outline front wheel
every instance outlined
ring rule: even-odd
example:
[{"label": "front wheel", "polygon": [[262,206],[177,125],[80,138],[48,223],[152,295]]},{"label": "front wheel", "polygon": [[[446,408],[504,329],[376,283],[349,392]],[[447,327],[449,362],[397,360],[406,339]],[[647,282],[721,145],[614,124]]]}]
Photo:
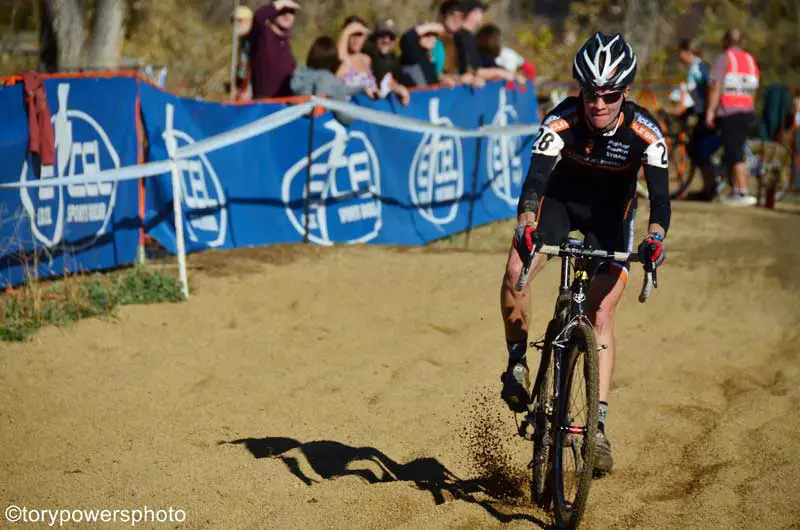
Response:
[{"label": "front wheel", "polygon": [[553,464],[553,489],[556,520],[559,528],[576,529],[585,509],[593,473],[598,430],[599,400],[599,379],[598,352],[594,331],[586,321],[581,321],[573,330],[564,356],[559,398],[556,403],[556,410]]},{"label": "front wheel", "polygon": [[553,341],[561,328],[558,319],[554,318],[547,327],[537,378],[534,386],[535,392],[533,396],[534,414],[534,433],[533,446],[531,496],[534,503],[543,508],[548,508],[552,500],[552,493],[550,487],[550,479],[552,471],[552,432],[551,428],[553,388],[552,361]]}]

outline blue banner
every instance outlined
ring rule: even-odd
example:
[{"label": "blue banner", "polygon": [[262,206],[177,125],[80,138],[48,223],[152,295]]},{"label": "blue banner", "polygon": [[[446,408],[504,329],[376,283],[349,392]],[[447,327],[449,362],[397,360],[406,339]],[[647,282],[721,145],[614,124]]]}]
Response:
[{"label": "blue banner", "polygon": [[[309,118],[302,118],[274,130],[230,146],[188,159],[178,160],[184,233],[187,252],[211,248],[232,248],[298,241],[302,240],[285,213],[287,207],[282,197],[281,164],[288,165],[307,156]],[[148,161],[168,159],[167,142],[173,137],[178,148],[249,123],[283,109],[286,105],[257,103],[246,105],[231,105],[180,98],[144,83],[140,86],[143,120],[148,140]],[[172,253],[176,252],[171,175],[165,174],[147,180],[145,227],[147,231]],[[293,200],[302,204],[302,195],[297,195]],[[298,206],[289,201],[288,207]]]},{"label": "blue banner", "polygon": [[[85,270],[112,268],[135,260],[138,241],[138,187],[136,181],[39,187],[0,190],[0,287],[22,283],[28,273],[43,277]],[[15,182],[94,173],[137,163],[136,104],[137,79],[121,78],[48,79],[44,82],[55,136],[55,165],[43,166],[37,157],[28,153],[29,138],[28,119],[24,103],[22,83],[0,88],[0,155],[4,170],[0,182]]]},{"label": "blue banner", "polygon": [[[311,118],[306,117],[236,144],[178,163],[187,251],[302,241],[305,228],[305,189],[309,179],[309,237],[312,242],[325,245],[337,243],[371,243],[417,245],[486,223],[513,216],[527,167],[532,137],[493,137],[464,139],[448,134],[416,133],[392,128],[390,123],[380,125],[357,121],[345,126],[329,111],[313,119],[313,135],[310,139]],[[365,107],[436,123],[471,129],[484,125],[530,124],[538,122],[537,103],[532,85],[509,88],[498,81],[476,91],[466,86],[413,93],[409,106],[401,107],[394,99],[374,101],[360,95],[353,101]],[[228,105],[180,98],[147,85],[141,85],[141,104],[148,141],[148,160],[168,159],[168,144],[173,138],[178,148],[273,114],[287,106],[279,104]],[[147,231],[172,252],[176,252],[170,174],[148,180]]]}]

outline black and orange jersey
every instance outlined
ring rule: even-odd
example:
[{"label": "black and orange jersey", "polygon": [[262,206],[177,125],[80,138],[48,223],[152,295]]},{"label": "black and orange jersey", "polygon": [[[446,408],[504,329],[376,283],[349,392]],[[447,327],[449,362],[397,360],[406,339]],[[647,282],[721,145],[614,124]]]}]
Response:
[{"label": "black and orange jersey", "polygon": [[520,213],[526,211],[537,212],[539,200],[544,196],[553,195],[570,201],[578,197],[589,197],[612,204],[628,204],[635,199],[637,179],[640,169],[644,167],[651,205],[650,222],[659,224],[667,231],[671,215],[668,185],[668,148],[663,134],[657,122],[647,110],[630,101],[624,101],[616,125],[604,134],[590,128],[583,116],[583,105],[579,97],[568,97],[547,115],[533,145],[530,168],[524,185],[518,208]]}]

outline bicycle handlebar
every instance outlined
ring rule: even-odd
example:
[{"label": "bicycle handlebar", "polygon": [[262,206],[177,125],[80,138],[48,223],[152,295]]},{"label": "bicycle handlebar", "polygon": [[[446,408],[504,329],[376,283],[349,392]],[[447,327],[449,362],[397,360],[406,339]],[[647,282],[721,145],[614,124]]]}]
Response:
[{"label": "bicycle handlebar", "polygon": [[[553,256],[563,257],[572,256],[580,256],[604,259],[609,259],[620,262],[642,262],[638,253],[616,252],[609,252],[602,250],[574,248],[567,247],[565,248],[553,245],[542,245],[535,253]],[[657,287],[657,281],[655,269],[648,270],[649,263],[644,263],[645,269],[645,274],[642,288],[639,295],[639,300],[642,304],[648,299],[654,287]],[[533,255],[528,263],[523,265],[523,269],[515,286],[517,291],[522,291],[527,283]]]}]

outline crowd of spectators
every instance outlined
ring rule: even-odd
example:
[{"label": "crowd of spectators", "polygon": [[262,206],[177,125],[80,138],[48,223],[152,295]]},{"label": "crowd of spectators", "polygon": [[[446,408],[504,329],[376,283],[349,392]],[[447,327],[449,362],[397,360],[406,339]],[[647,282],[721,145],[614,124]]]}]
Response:
[{"label": "crowd of spectators", "polygon": [[394,96],[403,105],[407,105],[411,96],[408,88],[435,85],[452,86],[466,84],[478,88],[491,80],[524,82],[536,76],[535,66],[503,43],[501,31],[497,24],[482,24],[488,6],[478,0],[444,0],[439,7],[436,20],[422,23],[402,31],[393,18],[382,18],[371,24],[357,15],[346,16],[337,36],[323,35],[314,40],[304,64],[298,66],[291,47],[291,35],[302,6],[297,0],[275,0],[253,11],[240,6],[232,16],[239,39],[233,95],[239,101],[313,94],[343,100],[361,92],[374,99]]}]

